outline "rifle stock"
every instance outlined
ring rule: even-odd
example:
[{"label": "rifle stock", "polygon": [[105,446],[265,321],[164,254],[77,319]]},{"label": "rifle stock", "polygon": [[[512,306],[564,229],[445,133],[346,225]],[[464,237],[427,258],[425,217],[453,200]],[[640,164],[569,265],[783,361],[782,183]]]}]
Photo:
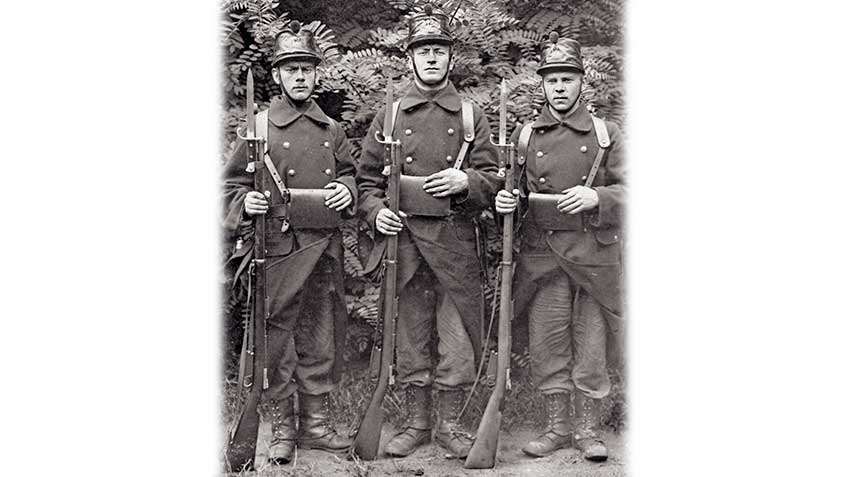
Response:
[{"label": "rifle stock", "polygon": [[[397,257],[398,235],[387,235],[386,240],[386,250],[383,262],[383,300],[381,309],[383,325],[382,332],[382,348],[380,352],[380,367],[377,383],[356,434],[352,448],[352,452],[363,460],[374,460],[378,454],[382,427],[384,420],[382,405],[388,386],[393,383],[393,363],[395,347],[395,328],[398,308],[397,285]],[[399,155],[400,142],[392,139],[392,115],[393,96],[392,83],[390,79],[387,84],[386,113],[384,122],[383,139],[376,139],[385,146],[384,159],[384,174],[388,176],[387,195],[389,209],[397,215],[399,211],[399,182],[400,178]]]},{"label": "rifle stock", "polygon": [[[253,290],[253,308],[245,332],[241,367],[244,371],[238,384],[246,394],[245,403],[231,427],[225,452],[226,464],[233,471],[253,468],[259,425],[258,405],[260,401],[262,389],[268,388],[266,358],[266,317],[267,313],[265,251],[265,223],[264,216],[259,216],[254,221],[254,244],[252,269],[255,276],[255,284]],[[265,138],[256,136],[256,125],[253,107],[254,101],[253,74],[249,69],[247,81],[247,132],[243,138],[247,143],[249,163],[254,165],[254,188],[269,197],[262,158],[265,145]],[[261,376],[261,386],[256,384],[256,376]],[[257,335],[263,339],[256,340]]]},{"label": "rifle stock", "polygon": [[[474,469],[488,469],[494,466],[497,451],[499,432],[506,390],[509,386],[509,367],[511,347],[511,323],[513,312],[512,285],[513,275],[513,231],[514,213],[504,214],[503,227],[503,251],[500,265],[501,275],[501,288],[498,329],[497,371],[495,386],[491,394],[477,430],[476,437],[464,464],[465,468]],[[500,171],[505,177],[505,189],[511,192],[514,186],[514,146],[506,143],[506,85],[502,81],[501,90],[501,102],[498,151]]]}]

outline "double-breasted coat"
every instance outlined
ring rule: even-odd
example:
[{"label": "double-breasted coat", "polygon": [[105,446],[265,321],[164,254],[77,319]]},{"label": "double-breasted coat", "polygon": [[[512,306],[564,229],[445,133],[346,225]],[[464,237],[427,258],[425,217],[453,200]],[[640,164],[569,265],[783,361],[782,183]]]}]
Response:
[{"label": "double-breasted coat", "polygon": [[[304,224],[292,223],[288,230],[282,232],[282,217],[272,212],[282,202],[280,194],[269,176],[270,204],[272,211],[262,217],[266,222],[266,258],[269,325],[290,332],[294,330],[298,313],[292,311],[292,303],[296,300],[303,301],[301,291],[323,258],[323,271],[331,270],[321,282],[321,288],[327,288],[332,301],[331,316],[317,316],[318,320],[331,320],[334,345],[334,375],[338,376],[346,323],[342,276],[343,255],[340,230],[336,229],[317,229],[301,228]],[[350,152],[350,146],[340,126],[325,114],[312,99],[297,107],[286,98],[279,96],[273,99],[268,110],[268,129],[267,148],[268,154],[288,188],[322,188],[331,182],[341,183],[350,190],[354,202],[342,215],[352,218],[356,205],[355,168]],[[241,230],[246,244],[234,253],[232,260],[240,261],[242,270],[252,257],[252,220],[243,215],[245,194],[254,189],[254,174],[247,171],[247,150],[245,141],[239,141],[224,169],[224,201],[225,211],[224,228],[232,231]]]},{"label": "double-breasted coat", "polygon": [[[611,142],[592,185],[598,195],[599,203],[596,209],[583,214],[583,230],[547,230],[534,223],[531,216],[525,214],[521,224],[521,247],[547,247],[554,253],[558,266],[615,316],[620,316],[622,311],[621,275],[622,271],[621,250],[622,226],[625,195],[625,179],[623,140],[620,130],[614,123],[605,121]],[[590,113],[579,103],[574,111],[561,121],[553,116],[546,105],[539,116],[532,124],[533,131],[524,157],[524,151],[515,151],[520,166],[518,178],[526,211],[526,197],[529,192],[546,193],[562,193],[565,189],[584,184],[600,147]],[[524,307],[524,298],[531,295],[534,289],[533,281],[545,271],[519,268],[516,272],[516,290],[517,311]],[[512,138],[513,143],[518,143],[519,126]]]},{"label": "double-breasted coat", "polygon": [[[404,220],[405,228],[399,239],[398,291],[410,280],[423,258],[456,306],[471,338],[476,358],[480,350],[479,325],[471,329],[470,323],[477,323],[483,306],[480,285],[480,265],[477,256],[473,219],[484,209],[491,206],[494,195],[503,183],[497,175],[496,151],[490,143],[490,128],[482,109],[473,104],[474,137],[461,168],[468,176],[468,191],[451,198],[451,211],[448,217],[410,216]],[[403,175],[426,176],[453,166],[463,140],[463,129],[461,113],[461,99],[453,85],[449,84],[438,92],[423,92],[413,84],[401,97],[393,136],[401,141],[401,164]],[[387,206],[386,194],[387,178],[382,175],[384,147],[375,140],[375,133],[382,133],[385,106],[379,110],[364,139],[362,156],[357,169],[357,183],[360,193],[360,213],[373,229],[378,211]],[[375,232],[376,242],[366,266],[366,272],[376,269],[385,250],[385,239],[379,232]],[[414,247],[403,246],[410,241]]]}]

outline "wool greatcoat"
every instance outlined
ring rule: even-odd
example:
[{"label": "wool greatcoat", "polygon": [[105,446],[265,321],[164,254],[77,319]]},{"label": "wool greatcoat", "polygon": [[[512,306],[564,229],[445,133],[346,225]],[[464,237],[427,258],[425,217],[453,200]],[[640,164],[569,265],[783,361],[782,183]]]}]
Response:
[{"label": "wool greatcoat", "polygon": [[[475,228],[472,220],[484,209],[491,206],[494,194],[503,184],[497,173],[496,151],[490,143],[490,128],[482,109],[473,104],[474,137],[461,168],[468,176],[468,190],[451,198],[451,214],[446,217],[408,216],[398,239],[398,273],[399,309],[397,350],[399,382],[424,386],[432,384],[438,389],[452,389],[470,384],[474,376],[474,361],[480,357],[479,322],[484,305],[481,289],[480,265],[476,250]],[[426,176],[453,166],[463,140],[460,98],[452,83],[446,87],[436,92],[423,92],[413,84],[401,97],[393,137],[401,141],[401,166],[403,175]],[[384,147],[375,140],[375,133],[382,133],[385,106],[378,111],[362,144],[362,156],[357,168],[357,183],[360,193],[360,212],[374,231],[376,242],[365,268],[368,273],[378,268],[385,249],[385,236],[375,230],[375,220],[379,210],[388,206],[386,195],[387,178],[383,174]],[[434,327],[439,335],[438,361],[434,376],[430,374],[431,361],[428,349]],[[434,283],[425,283],[429,277]]]},{"label": "wool greatcoat", "polygon": [[[263,398],[284,399],[297,389],[308,394],[324,394],[332,389],[339,376],[347,315],[344,303],[343,272],[343,255],[340,230],[336,229],[303,229],[293,222],[287,231],[282,232],[282,217],[273,217],[270,213],[262,216],[266,223],[266,276],[269,317],[268,363],[273,370],[270,377],[270,387]],[[322,188],[331,182],[341,183],[351,191],[354,203],[342,213],[342,217],[353,217],[356,205],[355,168],[350,152],[350,145],[341,127],[325,114],[313,100],[296,107],[285,96],[274,97],[268,111],[268,154],[288,188]],[[235,251],[232,260],[240,261],[242,270],[252,257],[253,243],[253,220],[244,215],[244,199],[246,194],[254,189],[254,174],[246,171],[248,158],[246,142],[239,141],[224,170],[225,229],[240,231],[246,245]],[[269,176],[267,182],[271,194],[270,203],[272,207],[281,203],[281,195]]]},{"label": "wool greatcoat", "polygon": [[[532,215],[524,214],[521,222],[520,251],[516,266],[514,295],[516,316],[528,311],[531,339],[531,368],[535,382],[544,393],[578,388],[594,398],[603,397],[609,390],[609,381],[605,367],[606,329],[620,342],[622,305],[622,264],[620,247],[625,191],[625,176],[622,134],[615,124],[605,121],[611,142],[592,186],[599,196],[598,208],[583,214],[583,230],[546,230],[534,221]],[[561,120],[555,118],[546,104],[538,118],[531,124],[533,130],[526,153],[516,150],[519,165],[516,176],[520,185],[522,209],[526,210],[526,196],[530,192],[555,194],[584,183],[600,147],[590,113],[579,103]],[[519,126],[512,137],[513,143],[518,144]]]}]

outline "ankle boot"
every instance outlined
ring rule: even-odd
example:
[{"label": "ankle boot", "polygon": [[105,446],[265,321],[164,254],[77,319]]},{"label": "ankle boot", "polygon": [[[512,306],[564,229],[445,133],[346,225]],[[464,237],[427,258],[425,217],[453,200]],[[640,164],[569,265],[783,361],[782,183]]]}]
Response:
[{"label": "ankle boot", "polygon": [[296,425],[294,416],[292,398],[287,398],[281,401],[275,400],[271,400],[267,406],[272,428],[272,439],[269,448],[269,459],[270,463],[275,465],[286,464],[290,462],[295,445],[296,433]]},{"label": "ankle boot", "polygon": [[607,460],[608,455],[608,451],[604,443],[599,437],[595,428],[596,415],[596,411],[599,401],[588,397],[577,391],[575,398],[576,428],[574,432],[574,439],[575,445],[582,453],[586,460],[600,462]]},{"label": "ankle boot", "polygon": [[431,441],[432,426],[430,417],[431,413],[431,390],[430,386],[422,387],[411,385],[407,388],[407,400],[411,408],[409,416],[403,426],[402,431],[394,436],[387,444],[385,450],[385,454],[396,457],[406,457],[419,447]]},{"label": "ankle boot", "polygon": [[546,427],[540,436],[526,445],[522,450],[526,454],[533,457],[544,457],[559,449],[568,447],[572,441],[573,423],[572,425],[573,412],[569,393],[544,394],[546,410]]},{"label": "ankle boot", "polygon": [[460,390],[439,391],[438,406],[438,422],[436,432],[436,441],[450,452],[448,458],[466,458],[473,443],[473,435],[459,422],[460,414],[464,401],[464,392]]},{"label": "ankle boot", "polygon": [[340,435],[329,421],[329,400],[327,394],[317,395],[299,394],[300,400],[300,424],[298,444],[302,449],[317,449],[332,452],[342,452],[348,449],[352,443],[351,439]]}]

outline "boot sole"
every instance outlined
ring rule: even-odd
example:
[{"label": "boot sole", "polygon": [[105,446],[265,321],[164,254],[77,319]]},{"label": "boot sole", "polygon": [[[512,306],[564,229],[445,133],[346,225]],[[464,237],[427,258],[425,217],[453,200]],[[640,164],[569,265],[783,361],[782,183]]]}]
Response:
[{"label": "boot sole", "polygon": [[331,453],[338,454],[344,453],[349,451],[350,447],[341,448],[337,449],[328,448],[320,446],[314,446],[312,445],[299,443],[297,447],[303,450],[319,450]]}]

